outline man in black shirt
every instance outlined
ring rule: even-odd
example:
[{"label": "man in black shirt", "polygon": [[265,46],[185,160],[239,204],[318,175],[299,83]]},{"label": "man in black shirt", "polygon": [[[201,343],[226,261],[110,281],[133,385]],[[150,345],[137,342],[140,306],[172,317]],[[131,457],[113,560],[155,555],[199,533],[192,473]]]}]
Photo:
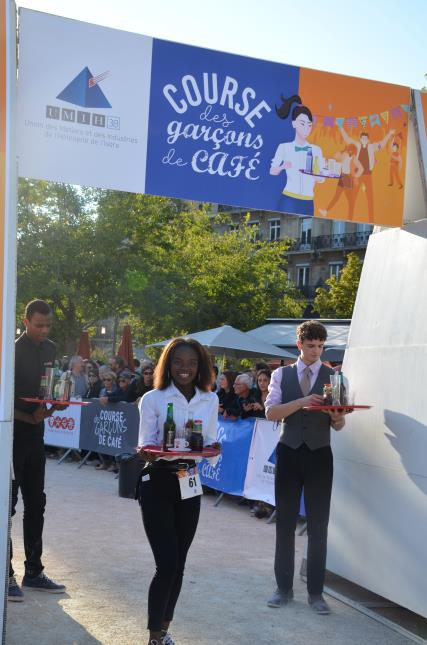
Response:
[{"label": "man in black shirt", "polygon": [[[19,488],[21,492],[24,506],[23,526],[25,555],[25,573],[21,586],[53,593],[63,593],[66,586],[57,584],[44,575],[41,559],[42,551],[42,537],[46,497],[44,492],[45,458],[43,435],[44,431],[44,419],[52,414],[54,406],[47,410],[45,405],[24,402],[21,397],[39,398],[41,379],[47,367],[53,367],[55,358],[55,344],[47,338],[52,324],[52,311],[48,304],[41,300],[34,300],[26,306],[24,323],[27,330],[15,341],[15,391],[14,414],[13,469],[11,516],[15,514]],[[8,599],[12,601],[23,601],[23,593],[16,581],[12,565],[12,543],[11,541]]]}]

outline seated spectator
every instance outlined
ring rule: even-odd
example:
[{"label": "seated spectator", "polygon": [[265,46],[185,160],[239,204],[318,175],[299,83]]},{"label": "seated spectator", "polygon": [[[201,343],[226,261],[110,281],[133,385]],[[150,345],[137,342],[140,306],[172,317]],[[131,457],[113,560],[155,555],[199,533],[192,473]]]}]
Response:
[{"label": "seated spectator", "polygon": [[134,402],[138,404],[141,397],[147,392],[153,389],[154,373],[154,369],[152,363],[150,363],[142,368],[141,374],[138,378],[133,380],[130,385],[130,389],[128,397],[128,402]]},{"label": "seated spectator", "polygon": [[257,388],[257,375],[260,370],[265,369],[269,369],[269,368],[268,364],[262,361],[259,361],[252,367],[249,373],[253,381],[253,387],[252,385],[254,392],[255,392]]},{"label": "seated spectator", "polygon": [[219,373],[217,365],[213,365],[214,377],[211,388],[211,391],[216,392],[218,388],[217,380],[218,378],[218,373]]},{"label": "seated spectator", "polygon": [[108,371],[103,374],[102,379],[103,386],[100,391],[99,398],[100,396],[100,402],[105,405],[108,403],[108,396],[116,392],[117,388],[116,378],[116,374],[112,371]]},{"label": "seated spectator", "polygon": [[253,403],[254,405],[254,397],[251,391],[252,383],[251,377],[248,374],[244,373],[237,376],[234,383],[234,390],[238,398],[238,401],[241,409],[240,416],[243,419],[254,416]]},{"label": "seated spectator", "polygon": [[140,375],[141,373],[141,365],[140,360],[134,357],[133,362],[134,360],[134,370],[135,374]]},{"label": "seated spectator", "polygon": [[253,416],[260,418],[265,418],[265,401],[267,397],[268,393],[268,388],[271,378],[271,371],[268,369],[259,369],[257,377],[257,388],[254,396],[255,400],[253,404]]},{"label": "seated spectator", "polygon": [[91,368],[93,369],[88,373],[88,378],[89,386],[84,397],[85,398],[98,398],[100,394],[101,389],[103,385],[99,375],[98,369]]},{"label": "seated spectator", "polygon": [[104,376],[111,371],[108,365],[103,364],[102,366],[101,364],[98,370],[100,379],[101,379],[102,382]]},{"label": "seated spectator", "polygon": [[236,419],[240,416],[241,410],[237,395],[235,393],[233,388],[236,375],[235,372],[228,370],[222,373],[219,380],[219,390],[216,392],[219,400],[219,414],[223,414],[225,418],[232,419]]},{"label": "seated spectator", "polygon": [[98,371],[99,367],[97,363],[97,362],[92,359],[85,359],[84,362],[84,370],[87,376],[88,374],[89,376],[89,372],[94,371]]},{"label": "seated spectator", "polygon": [[[82,357],[76,355],[71,357],[69,364],[69,371],[72,385],[71,388],[71,397],[83,397],[86,393],[89,385],[87,377],[84,371],[84,362]],[[66,377],[67,372],[64,372],[61,377],[63,381]]]},{"label": "seated spectator", "polygon": [[119,375],[117,381],[117,388],[112,390],[111,392],[107,392],[103,397],[101,394],[100,401],[103,404],[109,403],[126,402],[130,402],[129,400],[131,393],[130,385],[133,379],[133,375],[130,370],[124,369]]},{"label": "seated spectator", "polygon": [[117,355],[109,359],[109,364],[110,370],[114,372],[116,374],[116,378],[126,367],[126,364],[124,359],[121,356]]}]

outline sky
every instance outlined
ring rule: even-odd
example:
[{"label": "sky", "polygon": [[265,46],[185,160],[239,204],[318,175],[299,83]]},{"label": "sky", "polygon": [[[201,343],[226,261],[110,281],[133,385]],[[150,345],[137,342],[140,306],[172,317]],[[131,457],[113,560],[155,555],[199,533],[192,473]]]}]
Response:
[{"label": "sky", "polygon": [[426,42],[427,0],[358,0],[356,4],[339,0],[306,0],[302,2],[286,0],[216,0],[210,4],[196,0],[23,0],[16,5],[40,11],[163,39],[283,63],[403,85],[418,89],[427,84],[427,47]]}]

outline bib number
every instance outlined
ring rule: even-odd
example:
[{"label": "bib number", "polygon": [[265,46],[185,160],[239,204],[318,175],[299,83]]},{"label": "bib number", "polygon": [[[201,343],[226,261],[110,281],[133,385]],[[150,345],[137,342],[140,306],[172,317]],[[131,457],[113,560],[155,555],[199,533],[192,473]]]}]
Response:
[{"label": "bib number", "polygon": [[203,493],[201,482],[197,467],[186,470],[181,470],[177,472],[178,479],[180,488],[181,499],[186,499],[202,495]]}]

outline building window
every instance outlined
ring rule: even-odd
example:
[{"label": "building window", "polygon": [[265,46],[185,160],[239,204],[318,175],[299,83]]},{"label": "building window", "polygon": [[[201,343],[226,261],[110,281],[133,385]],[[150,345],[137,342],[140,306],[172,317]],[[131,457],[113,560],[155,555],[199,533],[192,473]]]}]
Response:
[{"label": "building window", "polygon": [[274,219],[269,221],[270,227],[270,231],[269,235],[270,241],[275,241],[280,239],[281,227],[281,223],[280,219]]},{"label": "building window", "polygon": [[346,222],[339,220],[334,220],[332,224],[332,244],[331,246],[335,248],[344,246],[344,238],[345,228]]},{"label": "building window", "polygon": [[312,234],[312,218],[304,218],[301,222],[301,248],[307,248],[307,249],[311,248]]},{"label": "building window", "polygon": [[372,234],[373,226],[369,224],[357,224],[356,231],[356,241],[359,246],[366,246],[368,242],[371,232]]},{"label": "building window", "polygon": [[300,287],[308,286],[309,282],[310,274],[310,269],[309,265],[299,265],[301,266],[297,266],[297,286]]},{"label": "building window", "polygon": [[329,277],[334,277],[339,278],[340,273],[342,269],[343,263],[330,263],[329,266]]}]

